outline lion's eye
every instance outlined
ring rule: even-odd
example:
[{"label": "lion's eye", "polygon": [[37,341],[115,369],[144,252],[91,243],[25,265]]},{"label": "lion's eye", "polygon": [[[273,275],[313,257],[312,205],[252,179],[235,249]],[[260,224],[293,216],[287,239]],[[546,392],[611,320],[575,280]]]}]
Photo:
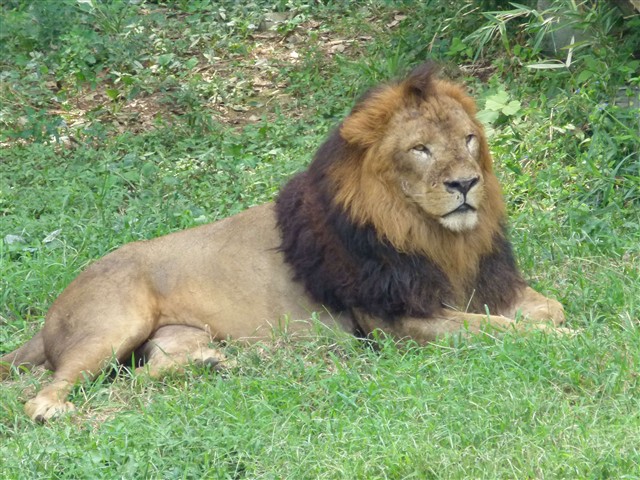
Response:
[{"label": "lion's eye", "polygon": [[478,140],[475,134],[468,134],[466,138],[466,142],[467,148],[471,154],[475,155],[476,153],[477,155],[478,147]]},{"label": "lion's eye", "polygon": [[418,152],[425,155],[431,155],[431,153],[430,149],[426,146],[422,144],[418,144],[420,145],[417,145],[412,148],[412,151]]}]

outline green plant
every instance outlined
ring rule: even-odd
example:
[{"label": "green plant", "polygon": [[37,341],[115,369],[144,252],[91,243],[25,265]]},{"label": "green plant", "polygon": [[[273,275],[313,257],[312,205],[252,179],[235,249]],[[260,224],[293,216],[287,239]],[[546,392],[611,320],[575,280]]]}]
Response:
[{"label": "green plant", "polygon": [[[523,52],[523,48],[531,49],[530,55],[537,56],[544,48],[565,52],[566,61],[562,62],[532,64],[530,68],[559,68],[570,66],[572,55],[578,51],[587,51],[601,43],[603,38],[610,34],[615,26],[622,19],[616,8],[604,4],[600,5],[590,2],[559,1],[550,3],[548,8],[541,10],[512,2],[513,9],[484,12],[487,22],[468,36],[466,40],[476,45],[476,59],[481,56],[489,45],[499,37],[505,52],[519,56]],[[521,31],[529,36],[532,41],[525,47],[518,40],[518,35]],[[560,41],[556,36],[561,32],[567,32]]]},{"label": "green plant", "polygon": [[134,19],[131,14],[135,11],[134,2],[123,0],[114,0],[110,2],[102,2],[99,0],[77,0],[78,7],[83,12],[89,15],[90,19],[89,21],[97,25],[105,34],[121,34],[126,24]]},{"label": "green plant", "polygon": [[522,104],[519,100],[512,99],[504,88],[504,86],[500,86],[496,93],[485,96],[484,108],[478,112],[478,118],[487,125],[493,125],[500,120],[507,121],[510,117],[514,117],[522,114],[521,108]]}]

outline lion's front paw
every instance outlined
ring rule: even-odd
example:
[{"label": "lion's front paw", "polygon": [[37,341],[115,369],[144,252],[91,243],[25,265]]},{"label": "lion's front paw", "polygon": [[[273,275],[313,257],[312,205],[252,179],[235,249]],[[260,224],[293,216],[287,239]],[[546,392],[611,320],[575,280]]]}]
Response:
[{"label": "lion's front paw", "polygon": [[549,313],[550,321],[551,319],[556,326],[563,324],[565,322],[565,318],[564,309],[561,303],[553,299],[548,299],[548,303],[547,308]]}]

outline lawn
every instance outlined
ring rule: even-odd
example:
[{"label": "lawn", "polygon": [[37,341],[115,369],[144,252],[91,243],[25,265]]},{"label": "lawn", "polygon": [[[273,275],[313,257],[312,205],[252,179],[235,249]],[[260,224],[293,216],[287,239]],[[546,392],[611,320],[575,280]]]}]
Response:
[{"label": "lawn", "polygon": [[71,396],[79,412],[45,426],[33,424],[23,412],[23,403],[50,374],[40,371],[10,378],[0,388],[0,478],[59,478],[640,478],[640,60],[640,19],[623,16],[604,2],[569,5],[561,17],[579,31],[579,41],[552,56],[544,54],[546,21],[530,8],[510,5],[497,13],[497,2],[309,1],[187,1],[7,0],[0,7],[0,353],[11,351],[37,332],[52,301],[87,264],[123,244],[214,221],[274,198],[280,186],[310,161],[313,151],[368,87],[399,76],[428,58],[440,62],[443,76],[465,83],[478,102],[508,206],[511,236],[521,269],[534,288],[563,302],[572,336],[532,334],[452,338],[424,347],[382,339],[373,346],[333,331],[306,343],[293,343],[283,334],[269,344],[241,347],[231,342],[222,348],[236,363],[225,376],[194,367],[184,374],[155,380],[123,370],[78,387]]}]

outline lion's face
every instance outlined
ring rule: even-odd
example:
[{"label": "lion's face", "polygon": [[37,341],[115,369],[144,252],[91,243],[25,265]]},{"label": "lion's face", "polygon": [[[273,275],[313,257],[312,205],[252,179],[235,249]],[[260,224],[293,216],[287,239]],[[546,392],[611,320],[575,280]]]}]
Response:
[{"label": "lion's face", "polygon": [[355,224],[373,226],[379,236],[402,252],[419,252],[434,260],[446,271],[464,283],[464,278],[474,274],[474,259],[491,250],[493,240],[499,230],[505,211],[498,181],[493,173],[492,160],[481,123],[475,117],[475,103],[462,88],[452,83],[434,79],[429,66],[417,69],[403,81],[371,90],[359,101],[340,127],[339,134],[345,143],[330,145],[322,153],[331,155],[329,174],[335,189],[334,201],[345,210]]},{"label": "lion's face", "polygon": [[431,98],[418,107],[400,112],[390,121],[388,131],[380,145],[382,154],[390,156],[393,160],[395,178],[403,195],[430,217],[437,220],[444,227],[457,233],[473,229],[478,223],[478,210],[484,198],[484,180],[480,162],[480,144],[478,128],[459,103],[448,97]]}]

